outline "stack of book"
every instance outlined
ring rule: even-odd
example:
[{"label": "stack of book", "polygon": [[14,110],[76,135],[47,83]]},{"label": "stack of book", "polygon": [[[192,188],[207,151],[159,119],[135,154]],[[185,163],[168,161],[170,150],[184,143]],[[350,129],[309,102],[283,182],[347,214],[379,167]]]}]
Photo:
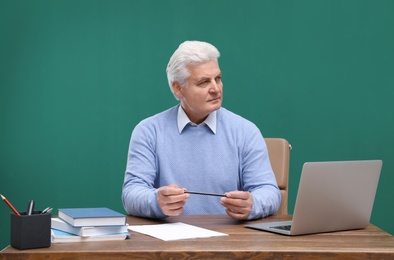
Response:
[{"label": "stack of book", "polygon": [[64,209],[59,209],[58,218],[52,218],[51,221],[52,243],[75,242],[99,241],[118,240],[123,240],[128,238],[130,234],[128,232],[128,226],[126,223],[126,216],[108,208],[62,208]]}]

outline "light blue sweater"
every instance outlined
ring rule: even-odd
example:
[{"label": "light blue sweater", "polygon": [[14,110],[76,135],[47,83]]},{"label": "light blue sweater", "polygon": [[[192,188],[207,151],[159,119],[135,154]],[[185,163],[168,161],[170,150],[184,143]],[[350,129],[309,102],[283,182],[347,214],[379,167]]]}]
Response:
[{"label": "light blue sweater", "polygon": [[[204,123],[197,126],[187,125],[180,134],[178,130],[177,121],[178,105],[140,122],[135,128],[132,134],[128,154],[128,158],[122,194],[122,198],[125,209],[130,215],[158,218],[166,217],[162,212],[157,202],[157,189],[162,186],[174,184],[192,191],[199,191],[213,193],[223,193],[236,190],[249,191],[253,194],[253,207],[248,219],[254,219],[264,217],[274,213],[279,208],[281,197],[269,160],[266,144],[258,128],[251,122],[223,108],[217,110],[216,134]],[[220,197],[191,195],[184,207],[183,214],[225,214],[225,208],[219,204]]]}]

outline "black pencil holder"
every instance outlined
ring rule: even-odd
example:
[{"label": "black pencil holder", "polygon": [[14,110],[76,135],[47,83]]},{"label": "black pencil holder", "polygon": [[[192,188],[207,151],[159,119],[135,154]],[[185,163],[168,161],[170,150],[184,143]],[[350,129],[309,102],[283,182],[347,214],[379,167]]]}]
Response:
[{"label": "black pencil holder", "polygon": [[41,214],[40,215],[41,211],[34,211],[32,215],[26,215],[26,212],[20,212],[21,216],[16,215],[11,212],[11,227],[10,231],[11,239],[11,246],[18,249],[27,249],[49,247],[51,244],[51,214]]}]

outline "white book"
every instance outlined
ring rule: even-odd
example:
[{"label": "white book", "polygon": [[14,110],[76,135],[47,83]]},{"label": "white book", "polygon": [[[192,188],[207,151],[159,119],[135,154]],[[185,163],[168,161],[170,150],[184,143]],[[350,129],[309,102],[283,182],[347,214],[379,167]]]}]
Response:
[{"label": "white book", "polygon": [[122,233],[112,234],[93,236],[87,237],[83,237],[69,233],[54,229],[51,229],[51,242],[54,243],[60,243],[77,242],[81,242],[102,241],[108,241],[119,240],[123,240],[127,239],[130,235],[128,232]]},{"label": "white book", "polygon": [[66,232],[83,237],[102,235],[113,234],[122,233],[127,232],[128,228],[128,225],[102,226],[91,226],[79,227],[75,227],[69,224],[61,219],[57,218],[52,218],[51,221],[51,228]]}]

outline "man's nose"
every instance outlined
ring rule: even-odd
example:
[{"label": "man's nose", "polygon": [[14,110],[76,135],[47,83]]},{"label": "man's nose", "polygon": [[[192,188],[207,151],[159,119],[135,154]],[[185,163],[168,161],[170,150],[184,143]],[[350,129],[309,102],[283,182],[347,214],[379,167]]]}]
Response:
[{"label": "man's nose", "polygon": [[211,84],[210,88],[210,92],[213,92],[214,93],[219,91],[220,89],[220,88],[217,82],[213,81]]}]

